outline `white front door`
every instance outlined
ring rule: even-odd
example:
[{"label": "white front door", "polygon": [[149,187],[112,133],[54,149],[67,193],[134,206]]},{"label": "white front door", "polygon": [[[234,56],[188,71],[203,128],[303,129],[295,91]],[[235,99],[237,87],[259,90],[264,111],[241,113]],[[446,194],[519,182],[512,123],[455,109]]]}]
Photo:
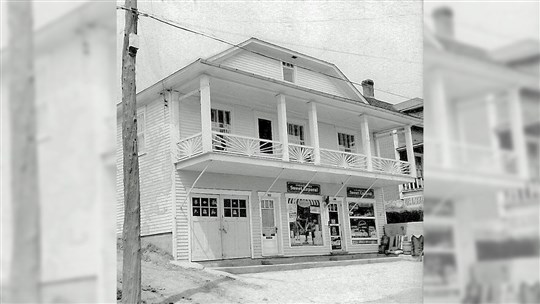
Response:
[{"label": "white front door", "polygon": [[273,256],[278,255],[278,240],[277,227],[275,215],[276,215],[275,208],[275,199],[271,198],[261,198],[260,201],[261,214],[262,224],[262,256]]},{"label": "white front door", "polygon": [[251,247],[250,230],[248,212],[248,197],[238,196],[223,196],[222,199],[222,226],[221,231],[222,259],[249,257],[251,256]]}]

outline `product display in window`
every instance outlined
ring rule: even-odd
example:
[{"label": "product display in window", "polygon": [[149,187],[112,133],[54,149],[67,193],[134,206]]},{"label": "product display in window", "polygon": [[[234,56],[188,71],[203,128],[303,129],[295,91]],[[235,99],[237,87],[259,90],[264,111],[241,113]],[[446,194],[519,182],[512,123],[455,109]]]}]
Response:
[{"label": "product display in window", "polygon": [[323,246],[321,224],[320,203],[318,200],[298,199],[289,199],[288,205],[290,236],[290,242],[291,246]]},{"label": "product display in window", "polygon": [[352,240],[358,239],[373,238],[377,239],[377,234],[375,222],[375,219],[366,219],[354,218],[350,218],[351,236]]},{"label": "product display in window", "polygon": [[349,203],[349,216],[354,217],[374,217],[374,212],[373,203]]}]

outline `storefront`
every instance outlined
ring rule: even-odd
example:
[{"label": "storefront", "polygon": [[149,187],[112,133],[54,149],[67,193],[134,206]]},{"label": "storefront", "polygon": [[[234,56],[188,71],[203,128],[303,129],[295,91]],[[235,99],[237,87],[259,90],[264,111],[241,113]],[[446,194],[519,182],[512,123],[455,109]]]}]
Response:
[{"label": "storefront", "polygon": [[382,203],[375,200],[375,192],[381,189],[346,188],[346,196],[330,197],[324,193],[337,193],[342,185],[330,184],[320,184],[289,181],[277,182],[272,192],[262,191],[259,184],[267,184],[269,180],[251,179],[244,177],[235,180],[246,182],[242,190],[234,190],[199,188],[194,189],[189,197],[189,227],[190,260],[197,261],[239,258],[257,258],[279,256],[327,255],[333,253],[377,253],[381,228],[384,223],[384,210],[380,210]]}]

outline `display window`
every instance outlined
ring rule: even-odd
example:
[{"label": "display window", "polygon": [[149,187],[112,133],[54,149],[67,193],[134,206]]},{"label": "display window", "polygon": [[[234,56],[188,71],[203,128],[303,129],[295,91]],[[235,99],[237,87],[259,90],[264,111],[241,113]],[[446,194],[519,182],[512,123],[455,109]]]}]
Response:
[{"label": "display window", "polygon": [[353,245],[368,244],[378,244],[378,235],[375,214],[375,202],[355,200],[350,200],[348,203],[348,210],[351,239]]},{"label": "display window", "polygon": [[306,199],[288,198],[288,204],[287,204],[290,238],[289,236],[291,246],[323,246],[323,241],[321,223],[321,203],[319,199]]}]

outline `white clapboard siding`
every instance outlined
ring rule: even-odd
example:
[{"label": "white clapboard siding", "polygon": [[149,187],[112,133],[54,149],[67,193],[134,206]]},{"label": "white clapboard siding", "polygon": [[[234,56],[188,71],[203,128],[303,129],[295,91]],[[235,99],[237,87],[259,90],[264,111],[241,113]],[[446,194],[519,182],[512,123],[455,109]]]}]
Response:
[{"label": "white clapboard siding", "polygon": [[251,237],[252,241],[253,254],[256,259],[262,257],[262,230],[261,225],[262,221],[260,213],[260,203],[258,193],[254,191],[252,194],[251,211],[252,233]]},{"label": "white clapboard siding", "polygon": [[[343,97],[347,97],[336,85],[330,77],[318,72],[308,70],[303,68],[297,67],[296,70],[296,84],[300,86],[315,90],[334,95]],[[340,80],[335,79],[339,82]]]},{"label": "white clapboard siding", "polygon": [[[281,61],[269,58],[246,51],[242,51],[225,60],[221,65],[277,80],[283,80],[282,69],[282,63]],[[342,97],[354,97],[352,96],[347,96],[337,84],[335,83],[342,80],[334,79],[323,74],[330,74],[329,72],[323,73],[315,71],[308,67],[307,68],[296,67],[295,85]]]},{"label": "white clapboard siding", "polygon": [[179,115],[180,134],[180,138],[186,138],[198,133],[201,132],[201,117],[199,97],[191,97],[183,100],[179,103],[180,112]]},{"label": "white clapboard siding", "polygon": [[281,79],[282,75],[281,68],[281,62],[262,56],[246,51],[242,51],[231,57],[225,60],[222,65],[258,75],[275,79]]},{"label": "white clapboard siding", "polygon": [[[146,149],[145,153],[139,156],[139,167],[141,202],[141,234],[142,236],[171,232],[171,191],[172,185],[171,174],[171,170],[174,170],[170,157],[170,150],[169,113],[162,100],[157,100],[146,106]],[[119,170],[117,170],[117,232],[121,232],[123,223],[123,171],[121,131],[121,119],[118,122],[118,138],[117,161]]]},{"label": "white clapboard siding", "polygon": [[324,149],[328,149],[337,150],[338,148],[337,132],[335,126],[329,124],[323,123],[319,123],[318,128],[319,126],[319,135],[320,147]]},{"label": "white clapboard siding", "polygon": [[188,260],[189,256],[189,214],[190,210],[189,207],[189,203],[187,200],[187,188],[185,185],[185,178],[183,178],[183,175],[176,171],[175,175],[176,209],[176,240],[172,240],[176,243],[176,259],[181,260]]}]

